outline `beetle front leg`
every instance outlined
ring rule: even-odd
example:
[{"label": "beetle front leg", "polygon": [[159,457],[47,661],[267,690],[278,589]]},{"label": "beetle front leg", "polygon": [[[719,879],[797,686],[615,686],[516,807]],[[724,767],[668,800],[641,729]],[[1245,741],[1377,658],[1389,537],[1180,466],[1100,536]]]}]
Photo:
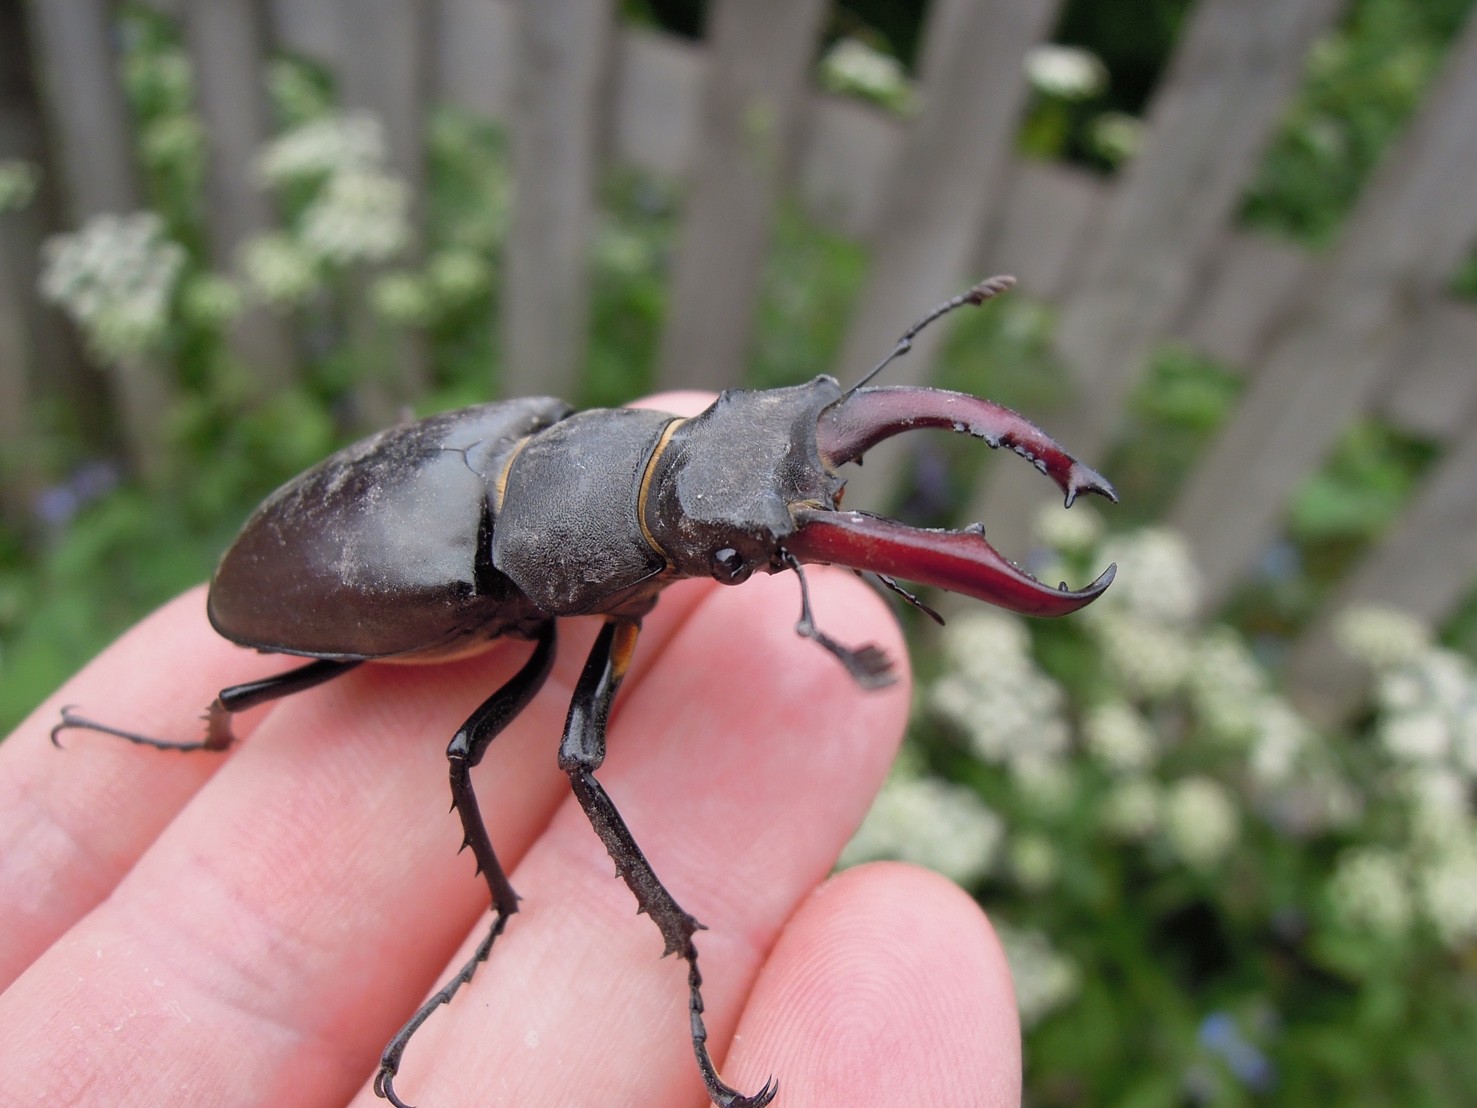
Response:
[{"label": "beetle front leg", "polygon": [[437,1007],[450,1002],[457,990],[471,979],[479,965],[486,960],[495,941],[517,909],[517,897],[495,853],[471,783],[470,770],[480,762],[489,744],[532,700],[546,680],[554,660],[556,638],[555,623],[551,620],[540,627],[534,652],[518,673],[482,704],[457,732],[448,748],[452,805],[463,825],[463,849],[470,848],[489,889],[494,918],[487,934],[466,964],[439,991],[429,998],[386,1046],[373,1085],[376,1094],[390,1101],[397,1108],[409,1108],[392,1089],[407,1042]]},{"label": "beetle front leg", "polygon": [[707,1050],[699,969],[693,934],[703,926],[679,905],[657,877],[610,798],[593,774],[605,758],[608,715],[613,699],[629,667],[639,630],[639,622],[626,617],[609,620],[597,639],[576,687],[559,752],[559,766],[569,776],[574,794],[612,858],[618,872],[637,899],[639,912],[649,915],[664,938],[664,956],[678,952],[688,963],[690,1027],[693,1046],[708,1095],[719,1108],[762,1108],[772,1100],[778,1088],[772,1079],[753,1097],[744,1096],[721,1080]]}]

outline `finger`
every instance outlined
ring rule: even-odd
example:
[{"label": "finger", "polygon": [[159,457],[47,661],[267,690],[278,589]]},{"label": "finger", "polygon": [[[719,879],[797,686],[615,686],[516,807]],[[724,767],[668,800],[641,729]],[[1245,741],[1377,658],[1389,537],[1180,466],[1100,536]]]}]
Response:
[{"label": "finger", "polygon": [[[659,663],[616,706],[607,761],[598,775],[660,878],[682,906],[711,928],[698,934],[710,1041],[720,1058],[742,1000],[772,940],[796,904],[828,870],[886,773],[907,713],[907,682],[882,693],[862,693],[831,656],[793,634],[799,594],[788,575],[715,591],[686,621]],[[454,1105],[492,1102],[533,1106],[581,1103],[693,1105],[703,1097],[688,1035],[686,967],[678,958],[660,959],[661,939],[648,919],[634,915],[632,898],[580,808],[566,802],[515,873],[524,907],[471,989],[426,1024],[409,1048],[396,1089],[412,1103]],[[815,571],[811,581],[817,616],[832,634],[847,641],[878,640],[903,665],[896,627],[879,598],[848,573]]]},{"label": "finger", "polygon": [[[50,744],[49,733],[66,703],[101,721],[171,739],[196,740],[204,730],[198,714],[222,686],[289,667],[288,660],[261,658],[223,641],[205,624],[203,590],[196,588],[170,603],[135,627],[32,713],[0,747],[0,989],[6,985],[63,931],[104,898],[165,825],[221,763],[222,758],[147,751],[114,738],[82,732],[63,733],[61,750]],[[245,735],[260,713],[253,713],[240,730]]]},{"label": "finger", "polygon": [[935,1105],[957,1108],[1002,1108],[1021,1104],[1020,1031],[1008,969],[996,937],[978,906],[952,883],[926,871],[894,864],[861,866],[836,876],[807,899],[786,926],[749,998],[727,1059],[730,1075],[749,1085],[777,1073],[784,1108],[847,1104],[883,1108]]},{"label": "finger", "polygon": [[[65,1103],[78,1082],[88,1081],[116,1105],[167,1103],[183,1087],[203,1103],[342,1103],[371,1073],[384,1043],[437,978],[451,951],[486,914],[487,893],[467,856],[457,857],[461,826],[447,811],[445,743],[475,705],[512,673],[528,649],[512,642],[488,655],[441,666],[368,666],[274,706],[252,737],[191,800],[107,900],[48,950],[0,999],[0,1056],[15,1060],[7,1069],[6,1090],[27,1103]],[[541,697],[493,744],[478,774],[489,826],[502,857],[514,863],[568,791],[555,766],[556,738],[594,621],[566,629],[565,649]],[[690,604],[711,584],[672,590],[665,612],[651,618],[655,651]]]}]

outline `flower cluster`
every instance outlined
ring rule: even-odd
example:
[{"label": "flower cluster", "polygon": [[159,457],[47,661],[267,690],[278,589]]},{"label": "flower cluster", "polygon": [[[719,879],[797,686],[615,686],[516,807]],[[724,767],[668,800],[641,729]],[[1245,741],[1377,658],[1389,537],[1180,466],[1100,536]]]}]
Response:
[{"label": "flower cluster", "polygon": [[894,111],[906,111],[912,103],[913,91],[903,67],[894,56],[879,51],[856,38],[842,38],[830,49],[821,61],[820,74],[823,87],[838,93],[853,95]]},{"label": "flower cluster", "polygon": [[1425,920],[1445,946],[1459,951],[1477,943],[1477,821],[1473,815],[1472,792],[1477,780],[1477,671],[1467,659],[1432,642],[1425,628],[1405,613],[1365,607],[1345,613],[1337,629],[1340,645],[1375,672],[1377,713],[1374,731],[1387,797],[1393,800],[1405,834],[1393,844],[1348,849],[1341,857],[1328,889],[1336,912],[1350,925],[1388,936],[1402,936],[1419,920]]},{"label": "flower cluster", "polygon": [[[258,176],[267,187],[304,192],[307,196],[289,231],[268,233],[243,244],[238,264],[253,292],[266,303],[283,306],[304,302],[319,292],[330,274],[357,264],[382,264],[395,258],[411,243],[410,189],[388,170],[386,145],[379,122],[371,116],[360,113],[315,117],[285,132],[262,150],[257,161]],[[389,299],[393,305],[398,303],[392,290]]]},{"label": "flower cluster", "polygon": [[43,245],[42,296],[61,307],[80,327],[90,348],[99,358],[111,363],[123,362],[159,347],[166,338],[171,303],[186,261],[185,250],[167,237],[162,219],[153,212],[124,215],[103,214],[92,218],[74,233],[54,236]]},{"label": "flower cluster", "polygon": [[971,884],[985,876],[994,865],[1005,832],[1002,820],[970,789],[935,777],[923,776],[901,764],[889,778],[867,816],[841,857],[840,865],[849,866],[884,858],[906,861],[934,870],[962,884]]}]

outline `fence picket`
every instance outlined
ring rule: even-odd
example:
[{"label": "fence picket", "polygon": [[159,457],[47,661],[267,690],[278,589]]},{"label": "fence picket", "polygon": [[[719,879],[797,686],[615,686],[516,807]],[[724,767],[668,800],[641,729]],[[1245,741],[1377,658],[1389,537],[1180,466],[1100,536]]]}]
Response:
[{"label": "fence picket", "polygon": [[1184,488],[1170,519],[1188,534],[1206,584],[1206,604],[1219,603],[1275,536],[1285,505],[1303,476],[1318,465],[1341,430],[1372,398],[1413,302],[1435,299],[1477,236],[1477,206],[1449,183],[1477,177],[1477,19],[1471,18],[1410,128],[1387,153],[1350,220],[1341,245],[1322,269],[1303,307],[1275,341],[1234,418]]},{"label": "fence picket", "polygon": [[511,124],[515,194],[513,217],[504,261],[505,277],[501,314],[505,355],[502,387],[504,394],[577,395],[577,375],[585,356],[589,311],[589,252],[599,147],[608,96],[614,13],[612,0],[522,0],[514,6],[515,91]]},{"label": "fence picket", "polygon": [[687,192],[658,371],[662,384],[712,388],[731,386],[741,378],[750,344],[780,184],[790,158],[798,108],[826,6],[823,0],[720,0],[710,9],[710,62],[704,99],[699,152]]},{"label": "fence picket", "polygon": [[[205,207],[213,266],[223,273],[234,270],[236,253],[243,242],[276,226],[276,216],[270,199],[256,178],[254,157],[273,131],[264,86],[265,31],[263,11],[257,0],[192,0],[185,9],[185,35],[194,66],[199,111],[209,146]],[[229,337],[234,354],[251,370],[259,395],[269,395],[292,382],[296,360],[290,331],[282,318],[259,306],[241,316]]]},{"label": "fence picket", "polygon": [[[1201,0],[1194,10],[1151,107],[1144,144],[1108,203],[1073,291],[1061,313],[1052,344],[1074,386],[1066,404],[1051,414],[1052,432],[1082,456],[1100,459],[1117,428],[1124,404],[1153,347],[1171,326],[1198,271],[1207,263],[1272,134],[1281,109],[1301,75],[1308,48],[1337,12],[1337,0]],[[1039,486],[1017,467],[994,467],[976,495],[976,517],[988,517],[1008,533],[1023,534],[1040,502]]]},{"label": "fence picket", "polygon": [[[1353,605],[1391,605],[1437,626],[1466,595],[1477,572],[1477,433],[1469,430],[1461,444],[1438,466],[1386,537],[1340,586],[1315,623],[1295,646],[1288,675],[1302,707],[1319,719],[1337,719],[1355,707],[1368,677],[1363,668],[1340,650],[1333,627],[1340,614]],[[1477,410],[1470,407],[1465,412],[1469,429]]]},{"label": "fence picket", "polygon": [[[338,0],[340,54],[336,70],[344,108],[371,113],[384,128],[390,170],[410,186],[412,241],[396,263],[412,267],[423,261],[426,170],[425,132],[430,81],[429,66],[436,6],[408,0]],[[368,428],[393,422],[407,404],[430,389],[430,351],[424,335],[415,330],[391,327],[373,311],[368,291],[381,268],[372,266],[355,275],[349,323],[352,340],[364,371],[355,390],[356,421]]]},{"label": "fence picket", "polygon": [[[866,284],[855,307],[835,372],[842,379],[855,379],[892,348],[902,330],[931,306],[959,291],[994,200],[1007,188],[1011,143],[1028,90],[1022,58],[1048,32],[1058,7],[1056,0],[948,0],[934,6],[923,43],[924,80],[920,89],[922,109],[909,125],[888,176]],[[898,472],[901,443],[881,444],[868,455],[872,463],[850,480],[854,504],[876,504],[887,496]],[[888,371],[891,384],[922,381],[945,329],[935,327],[921,334],[913,352]]]}]

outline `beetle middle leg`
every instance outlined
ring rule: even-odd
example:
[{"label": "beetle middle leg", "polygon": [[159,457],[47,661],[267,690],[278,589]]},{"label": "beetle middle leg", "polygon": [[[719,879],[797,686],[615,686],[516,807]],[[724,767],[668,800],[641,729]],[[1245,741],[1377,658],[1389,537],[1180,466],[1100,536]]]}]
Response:
[{"label": "beetle middle leg", "polygon": [[593,774],[605,758],[608,715],[613,699],[629,667],[639,629],[639,621],[628,618],[609,619],[596,641],[576,687],[559,752],[559,766],[569,776],[574,794],[614,862],[618,872],[637,899],[639,911],[651,917],[664,938],[664,956],[678,952],[688,963],[689,1003],[691,1037],[699,1067],[711,1100],[722,1108],[764,1108],[778,1090],[772,1079],[753,1097],[744,1096],[721,1080],[707,1050],[700,976],[693,934],[703,926],[679,905],[657,877],[610,798]]},{"label": "beetle middle leg", "polygon": [[480,762],[492,740],[526,707],[543,685],[554,662],[556,635],[554,620],[540,625],[535,650],[516,675],[486,700],[459,729],[447,749],[453,809],[457,812],[463,827],[463,849],[471,848],[479,872],[488,884],[494,918],[487,934],[465,965],[437,992],[424,1003],[384,1049],[373,1085],[375,1092],[398,1108],[409,1108],[394,1092],[393,1083],[409,1040],[437,1007],[449,1003],[460,987],[471,980],[478,966],[488,958],[491,948],[517,907],[517,896],[497,858],[471,783],[470,770]]}]

